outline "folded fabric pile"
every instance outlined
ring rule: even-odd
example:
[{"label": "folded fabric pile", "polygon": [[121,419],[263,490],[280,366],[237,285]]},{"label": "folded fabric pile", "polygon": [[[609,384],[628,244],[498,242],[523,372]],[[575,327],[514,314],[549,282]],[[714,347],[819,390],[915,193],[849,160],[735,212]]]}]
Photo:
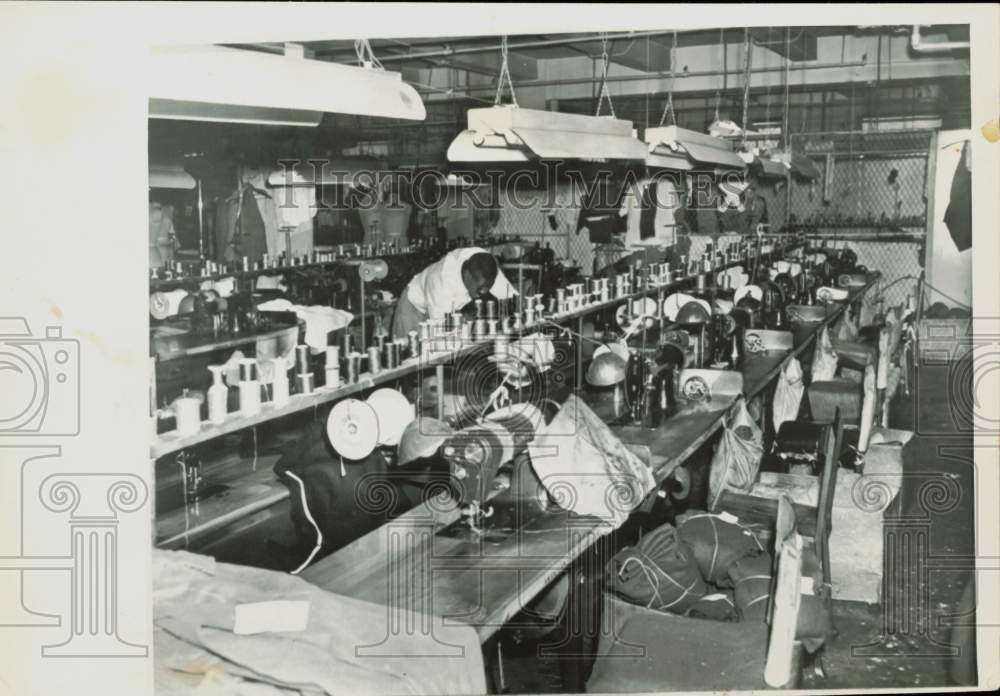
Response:
[{"label": "folded fabric pile", "polygon": [[[485,694],[485,679],[478,636],[471,627],[444,624],[442,620],[419,616],[400,607],[391,608],[398,616],[391,617],[389,608],[327,592],[299,578],[283,573],[215,562],[209,557],[189,553],[154,550],[153,573],[154,650],[157,694],[204,692],[243,694],[352,694],[361,693],[411,694]],[[257,627],[249,634],[239,626],[239,607],[278,600],[307,605],[306,617],[298,631],[287,628],[287,616],[274,616],[278,626],[271,629]],[[403,625],[431,627],[432,631],[389,633],[390,617]]]}]

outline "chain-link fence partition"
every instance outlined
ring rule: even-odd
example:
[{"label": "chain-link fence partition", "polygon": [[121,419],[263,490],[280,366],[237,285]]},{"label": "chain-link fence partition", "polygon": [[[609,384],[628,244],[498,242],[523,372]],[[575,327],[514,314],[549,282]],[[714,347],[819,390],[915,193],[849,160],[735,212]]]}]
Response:
[{"label": "chain-link fence partition", "polygon": [[927,228],[927,185],[933,132],[925,130],[859,133],[809,133],[792,135],[793,151],[809,156],[824,175],[821,180],[808,183],[792,180],[789,193],[789,224],[804,230],[813,238],[847,243],[858,253],[859,263],[883,273],[883,286],[891,286],[886,294],[887,301],[893,304],[903,301],[913,289],[916,279],[900,280],[908,276],[920,276]]}]

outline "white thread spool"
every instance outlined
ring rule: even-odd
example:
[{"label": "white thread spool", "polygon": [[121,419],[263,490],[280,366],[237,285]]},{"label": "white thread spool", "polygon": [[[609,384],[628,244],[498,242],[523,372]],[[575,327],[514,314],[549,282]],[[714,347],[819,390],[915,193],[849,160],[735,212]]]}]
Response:
[{"label": "white thread spool", "polygon": [[222,373],[225,367],[221,365],[211,365],[207,368],[212,372],[213,378],[213,385],[209,388],[207,393],[208,401],[208,413],[209,421],[214,424],[220,424],[224,423],[226,418],[228,405],[228,389],[222,381]]},{"label": "white thread spool", "polygon": [[275,407],[282,407],[288,404],[290,397],[290,390],[288,376],[285,363],[280,359],[276,359],[272,361],[273,371],[272,392],[272,402]]},{"label": "white thread spool", "polygon": [[200,431],[201,418],[200,414],[201,400],[194,398],[185,396],[177,399],[174,403],[174,407],[176,419],[176,429],[178,434],[183,436],[196,434]]},{"label": "white thread spool", "polygon": [[241,380],[239,384],[239,393],[240,413],[245,417],[251,417],[257,415],[261,410],[260,383],[255,377],[256,361],[252,358],[248,358],[241,361]]}]

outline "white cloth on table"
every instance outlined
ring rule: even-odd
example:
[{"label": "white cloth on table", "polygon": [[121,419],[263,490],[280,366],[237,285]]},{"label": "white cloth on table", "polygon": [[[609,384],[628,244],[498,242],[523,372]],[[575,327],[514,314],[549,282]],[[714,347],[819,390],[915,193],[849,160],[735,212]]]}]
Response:
[{"label": "white cloth on table", "polygon": [[317,354],[324,351],[327,346],[327,335],[331,331],[343,328],[349,325],[354,317],[353,313],[331,307],[318,305],[310,306],[295,305],[286,299],[276,299],[259,304],[258,311],[292,311],[306,324],[305,343],[309,345],[312,353]]},{"label": "white cloth on table", "polygon": [[[405,290],[408,300],[419,312],[426,313],[429,318],[442,318],[451,312],[459,310],[473,300],[462,281],[461,270],[462,264],[472,256],[478,253],[488,253],[484,249],[476,247],[465,247],[451,251],[438,261],[432,264],[419,273],[410,281]],[[498,267],[497,276],[490,292],[498,299],[505,299],[515,296],[517,292]]]},{"label": "white cloth on table", "polygon": [[615,436],[604,422],[580,399],[571,394],[551,423],[540,428],[529,448],[532,466],[541,483],[560,507],[580,515],[592,515],[610,523],[606,531],[618,527],[655,487],[655,481],[649,468]]},{"label": "white cloth on table", "polygon": [[[245,686],[244,678],[272,687],[271,691],[261,689],[260,693],[283,693],[275,687],[301,692],[351,695],[359,693],[411,694],[484,694],[486,690],[481,648],[475,629],[393,607],[394,617],[386,607],[327,592],[297,577],[283,573],[216,562],[188,552],[153,550],[153,615],[157,638],[155,657],[158,684],[195,681]],[[305,631],[238,635],[232,632],[236,605],[276,599],[304,600],[310,603],[308,626]],[[390,636],[390,625],[398,620],[398,626],[432,626],[432,631],[401,631]],[[358,655],[360,646],[373,646],[367,654]],[[238,689],[221,693],[247,693]]]},{"label": "white cloth on table", "polygon": [[202,282],[200,286],[200,290],[214,290],[220,297],[225,298],[231,296],[235,288],[235,279],[231,277],[227,277],[216,280],[207,280]]},{"label": "white cloth on table", "polygon": [[287,290],[284,281],[284,276],[280,275],[269,276],[267,275],[262,275],[257,277],[255,287],[259,290],[267,290],[274,289]]}]

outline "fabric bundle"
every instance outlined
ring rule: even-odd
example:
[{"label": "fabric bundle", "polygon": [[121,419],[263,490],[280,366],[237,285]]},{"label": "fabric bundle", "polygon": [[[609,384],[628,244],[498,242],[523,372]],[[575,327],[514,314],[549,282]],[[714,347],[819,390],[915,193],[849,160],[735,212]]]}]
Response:
[{"label": "fabric bundle", "polygon": [[772,557],[766,552],[758,555],[745,557],[738,560],[730,567],[728,572],[733,589],[735,603],[744,620],[765,620],[767,616],[767,611],[772,581]]},{"label": "fabric bundle", "polygon": [[719,587],[732,587],[728,571],[735,562],[748,556],[757,555],[765,551],[751,530],[737,523],[729,514],[712,514],[705,511],[678,517],[680,538],[691,550],[702,576],[709,582]]},{"label": "fabric bundle", "polygon": [[[433,632],[390,633],[385,607],[329,592],[284,573],[222,563],[195,554],[153,550],[153,612],[157,693],[328,694],[332,696],[362,693],[409,694],[486,694],[482,655],[477,634],[470,626],[451,625],[398,607],[400,625],[433,626]],[[264,630],[251,634],[235,631],[237,606],[280,599],[309,603],[306,630]],[[386,642],[386,635],[391,636],[393,650],[377,652],[373,649]],[[222,678],[232,691],[210,691]],[[428,655],[432,658],[410,659],[405,656]],[[369,646],[369,653],[358,653],[362,646]]]},{"label": "fabric bundle", "polygon": [[[802,577],[802,592],[795,636],[810,653],[814,651],[835,633],[832,617],[832,602],[830,588],[822,583],[822,572],[815,553],[809,549],[803,554]],[[773,560],[770,554],[765,553],[740,559],[729,568],[729,576],[733,586],[734,602],[743,620],[755,620],[768,621],[769,600],[773,581]]]},{"label": "fabric bundle", "polygon": [[635,546],[624,549],[614,556],[609,565],[607,582],[613,591],[629,601],[653,609],[683,614],[708,593],[708,589],[690,550],[681,540],[675,527],[667,523],[647,534]]},{"label": "fabric bundle", "polygon": [[685,615],[692,618],[696,618],[730,622],[740,621],[740,616],[731,593],[727,591],[713,594],[702,597],[689,607]]}]

